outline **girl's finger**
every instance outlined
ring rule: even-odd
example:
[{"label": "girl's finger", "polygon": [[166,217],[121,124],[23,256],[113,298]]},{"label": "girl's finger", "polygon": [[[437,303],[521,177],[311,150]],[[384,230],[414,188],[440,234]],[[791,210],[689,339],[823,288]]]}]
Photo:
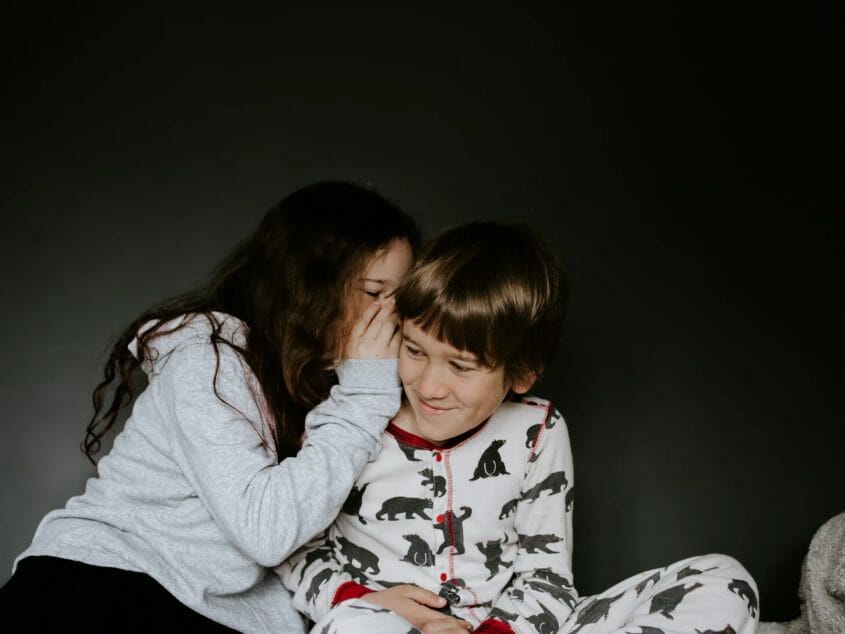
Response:
[{"label": "girl's finger", "polygon": [[380,321],[378,325],[374,323],[371,329],[372,331],[373,341],[381,344],[387,347],[398,326],[398,319],[394,313],[387,318]]},{"label": "girl's finger", "polygon": [[362,336],[371,340],[377,340],[381,335],[382,329],[391,324],[395,321],[395,314],[391,303],[385,302],[380,305],[380,308],[371,320]]},{"label": "girl's finger", "polygon": [[372,322],[380,311],[382,307],[378,301],[374,301],[362,311],[361,315],[354,325],[352,331],[351,335],[356,338],[362,338]]}]

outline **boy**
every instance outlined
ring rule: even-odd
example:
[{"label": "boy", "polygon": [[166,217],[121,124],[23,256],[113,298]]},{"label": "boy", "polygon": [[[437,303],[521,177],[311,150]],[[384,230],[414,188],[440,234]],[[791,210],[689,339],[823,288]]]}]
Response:
[{"label": "boy", "polygon": [[[673,619],[673,612],[687,594],[707,585],[696,580],[708,574],[691,566],[645,573],[611,589],[605,596],[578,600],[571,573],[573,469],[566,422],[548,401],[524,396],[553,358],[562,324],[566,294],[564,270],[544,240],[524,226],[477,222],[443,232],[428,243],[396,294],[396,307],[403,326],[398,368],[406,399],[386,431],[379,456],[364,469],[340,515],[325,533],[278,569],[286,587],[294,593],[294,605],[316,622],[315,633],[408,632],[412,625],[430,631],[459,631],[463,627],[486,633],[537,632],[578,631],[586,626],[630,613],[643,603],[649,620],[623,622],[653,626],[654,618]],[[712,570],[732,569],[734,560],[708,558]],[[657,596],[655,615],[649,614],[647,601]],[[454,617],[436,620],[432,607]],[[682,573],[693,582],[677,588]],[[671,591],[665,602],[659,596],[664,589]],[[721,578],[715,594],[725,594]],[[418,587],[410,594],[405,583]]]},{"label": "boy", "polygon": [[282,568],[284,584],[295,594],[294,605],[318,622],[334,605],[367,592],[406,583],[432,590],[447,599],[450,613],[477,627],[489,617],[498,617],[497,626],[515,615],[520,623],[539,614],[562,621],[576,599],[570,583],[572,462],[565,422],[548,402],[537,399],[504,402],[508,394],[525,394],[552,359],[562,325],[565,294],[564,272],[548,246],[525,227],[478,223],[449,230],[431,241],[396,295],[397,311],[403,322],[399,367],[406,399],[384,437],[381,453],[361,474],[340,516],[330,528],[326,539],[295,555]]}]

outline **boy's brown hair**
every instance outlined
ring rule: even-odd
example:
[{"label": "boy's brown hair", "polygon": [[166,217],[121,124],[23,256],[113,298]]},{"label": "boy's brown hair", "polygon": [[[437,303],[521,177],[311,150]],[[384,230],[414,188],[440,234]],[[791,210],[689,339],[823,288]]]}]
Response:
[{"label": "boy's brown hair", "polygon": [[511,382],[538,376],[551,362],[557,349],[565,311],[567,285],[564,267],[549,244],[531,228],[521,223],[475,222],[442,231],[426,243],[414,265],[396,292],[396,308],[401,319],[409,319],[425,331],[459,349],[469,351],[488,367],[504,367],[505,379]]}]

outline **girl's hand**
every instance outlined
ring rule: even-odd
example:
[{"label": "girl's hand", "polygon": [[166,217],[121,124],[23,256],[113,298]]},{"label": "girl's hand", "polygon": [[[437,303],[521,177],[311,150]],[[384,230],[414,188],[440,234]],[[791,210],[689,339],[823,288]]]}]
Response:
[{"label": "girl's hand", "polygon": [[361,599],[392,611],[407,620],[411,625],[427,634],[454,632],[466,633],[472,627],[467,623],[446,615],[436,610],[445,606],[447,600],[429,591],[407,583],[361,596]]},{"label": "girl's hand", "polygon": [[398,357],[400,339],[398,323],[398,318],[395,312],[395,301],[391,298],[387,298],[371,304],[362,313],[360,317],[353,327],[345,346],[344,353],[344,359],[381,359]]}]

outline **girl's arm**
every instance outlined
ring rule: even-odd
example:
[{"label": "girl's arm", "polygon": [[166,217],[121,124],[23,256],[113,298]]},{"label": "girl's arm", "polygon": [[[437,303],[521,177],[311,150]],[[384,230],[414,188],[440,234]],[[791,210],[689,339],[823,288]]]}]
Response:
[{"label": "girl's arm", "polygon": [[340,383],[332,388],[328,399],[313,409],[305,418],[306,439],[298,454],[277,464],[275,450],[262,440],[268,438],[266,419],[257,380],[239,355],[227,345],[218,346],[218,355],[209,343],[191,344],[173,352],[152,384],[180,468],[226,538],[256,562],[266,566],[276,566],[310,538],[327,527],[340,510],[356,478],[379,449],[382,431],[401,405],[397,365],[398,339],[392,304],[373,304],[365,310],[351,332],[345,351],[346,357],[357,356],[361,359],[348,359],[337,370]]},{"label": "girl's arm", "polygon": [[329,398],[307,414],[305,426],[307,438],[298,454],[277,464],[274,450],[263,442],[255,426],[261,425],[262,415],[250,388],[249,376],[234,352],[221,345],[216,387],[219,398],[213,390],[216,359],[211,346],[201,345],[175,351],[154,383],[163,417],[169,424],[172,444],[179,466],[225,536],[252,559],[265,566],[275,566],[329,524],[340,510],[356,477],[379,448],[382,430],[399,409],[400,395],[396,360],[349,360],[338,371],[340,383],[332,388]]}]

